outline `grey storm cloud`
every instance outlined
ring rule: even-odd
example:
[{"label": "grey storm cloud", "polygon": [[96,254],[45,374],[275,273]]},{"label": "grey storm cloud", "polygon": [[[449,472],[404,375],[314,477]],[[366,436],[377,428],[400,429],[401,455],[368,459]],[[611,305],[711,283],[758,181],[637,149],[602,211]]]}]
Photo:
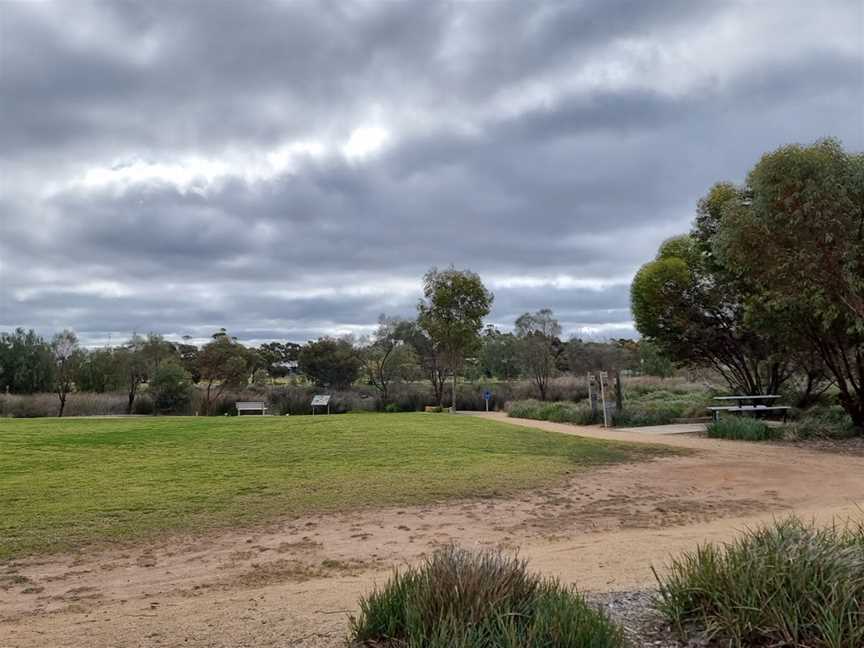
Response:
[{"label": "grey storm cloud", "polygon": [[5,3],[0,14],[0,183],[0,329],[31,326],[45,333],[72,327],[90,344],[147,331],[202,338],[221,325],[245,341],[368,333],[380,313],[411,316],[420,293],[420,277],[431,266],[467,267],[479,272],[497,296],[491,321],[506,328],[523,311],[552,307],[568,334],[634,336],[629,308],[629,280],[665,238],[688,228],[698,198],[717,180],[740,180],[763,152],[784,144],[838,136],[848,149],[864,149],[864,7],[858,2],[487,2],[214,2]]}]

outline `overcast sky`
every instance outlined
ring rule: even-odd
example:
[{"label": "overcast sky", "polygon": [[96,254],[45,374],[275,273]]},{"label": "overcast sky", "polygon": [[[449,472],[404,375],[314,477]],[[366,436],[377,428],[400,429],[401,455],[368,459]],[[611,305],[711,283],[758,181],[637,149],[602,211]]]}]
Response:
[{"label": "overcast sky", "polygon": [[472,268],[496,294],[492,322],[507,327],[522,312],[550,306],[568,333],[633,337],[628,292],[632,275],[666,237],[688,229],[697,199],[718,179],[741,180],[761,154],[785,143],[837,136],[848,149],[864,150],[864,1],[851,0],[508,2],[363,1],[39,2],[2,0],[0,15],[0,328],[33,327],[45,334],[71,327],[89,344],[126,338],[132,331],[203,338],[222,325],[245,342],[285,338],[300,341],[322,334],[367,333],[380,313],[413,316],[422,274],[431,266]]}]

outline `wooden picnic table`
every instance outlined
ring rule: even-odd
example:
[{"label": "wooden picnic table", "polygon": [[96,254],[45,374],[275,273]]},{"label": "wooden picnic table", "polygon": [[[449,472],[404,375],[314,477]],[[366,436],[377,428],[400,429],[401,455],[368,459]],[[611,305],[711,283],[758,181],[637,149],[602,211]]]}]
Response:
[{"label": "wooden picnic table", "polygon": [[754,404],[757,401],[773,401],[782,397],[778,395],[733,395],[716,397],[712,400],[725,401],[736,401],[739,405],[727,406],[716,406],[707,408],[712,414],[715,421],[719,420],[720,412],[725,412],[742,414],[751,413],[755,416],[772,412],[783,412],[784,422],[790,406],[757,404],[745,405],[744,402],[749,401]]},{"label": "wooden picnic table", "polygon": [[732,395],[730,396],[724,396],[714,397],[713,400],[724,401],[732,400],[737,401],[739,406],[744,406],[744,401],[775,400],[782,397],[779,395]]}]

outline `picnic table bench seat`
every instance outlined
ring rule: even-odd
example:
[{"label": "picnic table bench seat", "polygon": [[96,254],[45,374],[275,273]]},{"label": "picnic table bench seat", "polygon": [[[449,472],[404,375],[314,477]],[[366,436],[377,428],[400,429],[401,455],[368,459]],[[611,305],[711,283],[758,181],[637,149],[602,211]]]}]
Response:
[{"label": "picnic table bench seat", "polygon": [[788,406],[760,405],[741,405],[737,406],[712,406],[707,408],[712,414],[715,421],[719,419],[720,412],[741,413],[752,413],[756,414],[761,413],[778,412],[782,412],[785,420],[789,409],[792,409]]}]

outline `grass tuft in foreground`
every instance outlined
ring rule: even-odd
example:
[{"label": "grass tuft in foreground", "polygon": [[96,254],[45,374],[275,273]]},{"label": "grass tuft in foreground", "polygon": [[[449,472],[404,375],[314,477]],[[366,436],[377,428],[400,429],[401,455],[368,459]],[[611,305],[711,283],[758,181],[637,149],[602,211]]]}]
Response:
[{"label": "grass tuft in foreground", "polygon": [[355,646],[431,648],[618,648],[624,645],[622,631],[603,613],[589,606],[579,594],[555,580],[545,579],[528,571],[524,561],[492,551],[474,552],[451,546],[437,552],[421,566],[396,573],[383,588],[376,590],[361,600],[359,617],[351,620],[351,640]]},{"label": "grass tuft in foreground", "polygon": [[762,441],[783,439],[783,428],[769,426],[764,422],[753,418],[741,417],[725,417],[711,423],[707,427],[707,437],[714,438],[747,441]]},{"label": "grass tuft in foreground", "polygon": [[673,561],[668,576],[659,577],[658,610],[684,635],[694,627],[720,643],[738,648],[754,646],[782,646],[790,648],[859,648],[864,645],[864,526],[820,528],[790,518],[747,532],[733,543],[706,545]]},{"label": "grass tuft in foreground", "polygon": [[281,517],[382,506],[419,504],[458,497],[487,497],[545,485],[575,470],[671,454],[668,448],[598,441],[518,427],[472,417],[410,413],[287,417],[148,417],[125,419],[0,419],[0,560],[29,553],[73,549],[93,542],[145,540],[166,532],[202,532],[215,527],[249,527]]}]

